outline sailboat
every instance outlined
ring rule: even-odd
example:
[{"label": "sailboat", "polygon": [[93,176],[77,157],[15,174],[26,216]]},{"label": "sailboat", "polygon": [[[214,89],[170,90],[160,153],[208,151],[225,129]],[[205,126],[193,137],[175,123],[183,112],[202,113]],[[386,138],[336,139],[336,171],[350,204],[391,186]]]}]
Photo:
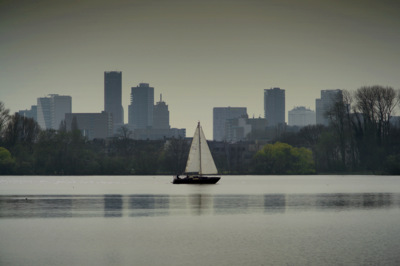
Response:
[{"label": "sailboat", "polygon": [[173,180],[173,184],[213,184],[217,183],[220,179],[220,177],[206,175],[215,175],[219,173],[216,167],[209,148],[204,134],[199,122],[196,129],[191,145],[187,162],[185,171],[183,174],[184,177],[180,177],[179,175],[175,176]]}]

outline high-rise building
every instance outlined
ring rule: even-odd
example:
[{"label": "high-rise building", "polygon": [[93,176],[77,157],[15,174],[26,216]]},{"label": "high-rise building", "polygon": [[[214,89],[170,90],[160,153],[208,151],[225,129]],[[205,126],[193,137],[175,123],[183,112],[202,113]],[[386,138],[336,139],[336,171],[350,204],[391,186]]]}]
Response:
[{"label": "high-rise building", "polygon": [[153,116],[153,128],[158,129],[168,129],[170,128],[169,119],[169,114],[168,105],[163,101],[162,100],[162,95],[160,95],[160,101],[155,104],[157,105],[154,105]]},{"label": "high-rise building", "polygon": [[21,110],[18,112],[22,117],[31,118],[35,120],[36,122],[37,120],[37,105],[32,105],[30,110]]},{"label": "high-rise building", "polygon": [[122,72],[118,71],[105,71],[104,74],[104,111],[110,114],[112,114],[114,123],[114,131],[120,126],[124,124],[124,115],[122,104]]},{"label": "high-rise building", "polygon": [[42,98],[37,98],[37,121],[42,130],[51,129],[52,122],[51,117],[51,98],[47,97],[40,97]]},{"label": "high-rise building", "polygon": [[72,112],[72,100],[71,96],[64,96],[56,94],[52,94],[47,97],[37,98],[37,121],[39,125],[42,129],[58,129],[61,123],[64,119],[66,114]]},{"label": "high-rise building", "polygon": [[57,130],[60,126],[61,120],[62,122],[65,118],[65,114],[73,112],[72,111],[72,100],[71,96],[51,95],[52,99],[51,103],[52,117],[52,128]]},{"label": "high-rise building", "polygon": [[152,128],[153,124],[154,99],[154,88],[150,87],[148,83],[140,83],[139,86],[131,88],[131,103],[129,106],[129,115],[128,117],[129,121],[128,123],[131,129],[135,130],[136,129],[143,129]]},{"label": "high-rise building", "polygon": [[264,92],[264,106],[265,118],[266,118],[268,122],[268,126],[275,126],[281,124],[285,124],[285,90],[283,90],[279,88],[273,88],[269,89],[265,89]]},{"label": "high-rise building", "polygon": [[297,126],[301,127],[309,125],[313,125],[315,124],[316,118],[315,112],[302,106],[298,107],[296,107],[289,111],[288,114],[288,122],[289,126]]},{"label": "high-rise building", "polygon": [[343,97],[342,92],[342,90],[338,89],[334,89],[336,90],[321,90],[321,98],[317,99],[316,100],[316,124],[329,125],[329,121],[326,115],[326,114],[336,101],[342,98]]},{"label": "high-rise building", "polygon": [[78,128],[82,133],[82,135],[86,137],[90,140],[97,139],[105,139],[113,135],[113,128],[112,115],[107,113],[103,111],[104,112],[98,113],[73,113],[65,114],[65,118],[66,126],[67,131],[71,131],[72,127],[73,120],[76,119],[76,123]]},{"label": "high-rise building", "polygon": [[214,108],[213,109],[213,140],[216,141],[226,141],[228,138],[227,133],[227,120],[237,118],[243,117],[247,117],[247,108],[245,107],[216,107]]}]

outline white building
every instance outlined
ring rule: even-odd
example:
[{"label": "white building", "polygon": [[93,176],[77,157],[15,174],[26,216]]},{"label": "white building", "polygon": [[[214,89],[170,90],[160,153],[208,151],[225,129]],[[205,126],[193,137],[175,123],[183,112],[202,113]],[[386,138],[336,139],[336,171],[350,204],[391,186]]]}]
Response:
[{"label": "white building", "polygon": [[288,122],[289,126],[297,126],[301,127],[309,125],[314,125],[316,122],[316,116],[315,112],[302,106],[298,107],[296,107],[289,111],[288,114]]}]

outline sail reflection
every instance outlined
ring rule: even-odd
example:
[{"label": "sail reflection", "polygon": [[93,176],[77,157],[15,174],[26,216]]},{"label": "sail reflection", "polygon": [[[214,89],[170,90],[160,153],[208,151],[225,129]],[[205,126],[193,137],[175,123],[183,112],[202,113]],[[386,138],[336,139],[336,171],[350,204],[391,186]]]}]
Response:
[{"label": "sail reflection", "polygon": [[0,196],[0,218],[56,218],[79,217],[108,217],[112,218],[123,217],[143,217],[221,215],[256,214],[281,214],[286,212],[301,211],[341,211],[362,210],[400,207],[400,194],[388,193],[361,193],[349,194],[345,193],[329,194],[281,194],[247,195],[238,194],[224,195],[217,195],[196,193],[188,195],[122,195],[30,195]]}]

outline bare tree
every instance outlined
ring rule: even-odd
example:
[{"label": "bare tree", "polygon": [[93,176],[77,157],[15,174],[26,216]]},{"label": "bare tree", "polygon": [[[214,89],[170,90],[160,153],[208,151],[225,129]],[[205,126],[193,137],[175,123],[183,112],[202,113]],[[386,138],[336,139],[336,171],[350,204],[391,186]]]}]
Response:
[{"label": "bare tree", "polygon": [[18,143],[23,143],[28,145],[32,145],[37,139],[40,132],[40,128],[36,121],[31,118],[27,118],[22,116],[16,113],[10,117],[10,120],[5,131],[4,136],[5,141],[9,146],[13,146]]},{"label": "bare tree", "polygon": [[128,127],[124,126],[123,126],[118,129],[118,138],[123,140],[130,139],[132,134],[132,132]]},{"label": "bare tree", "polygon": [[355,112],[362,115],[362,120],[364,131],[374,130],[378,141],[380,143],[384,141],[389,131],[390,124],[389,121],[395,108],[399,103],[400,98],[400,93],[395,91],[392,87],[386,87],[375,85],[377,86],[363,87],[359,88],[355,93],[355,99],[356,103],[355,108]]},{"label": "bare tree", "polygon": [[3,136],[3,134],[7,124],[8,123],[10,118],[9,113],[9,109],[6,109],[3,103],[3,102],[0,101],[0,144]]}]

